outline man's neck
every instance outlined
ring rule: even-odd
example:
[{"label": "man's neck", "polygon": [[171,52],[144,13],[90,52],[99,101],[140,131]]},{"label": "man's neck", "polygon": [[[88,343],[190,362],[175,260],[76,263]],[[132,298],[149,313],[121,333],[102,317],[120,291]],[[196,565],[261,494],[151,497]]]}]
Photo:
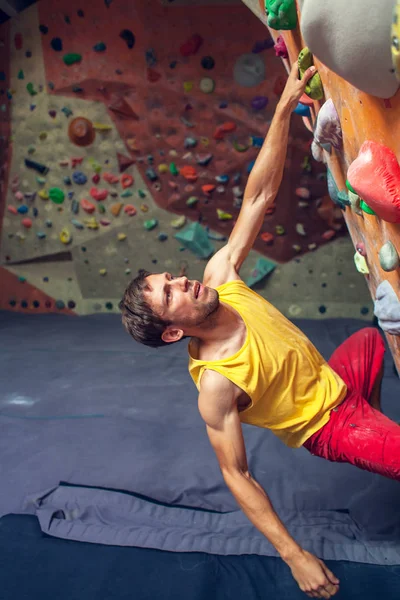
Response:
[{"label": "man's neck", "polygon": [[219,344],[225,342],[231,338],[240,319],[239,315],[227,305],[221,302],[220,303],[218,309],[199,327],[194,329],[188,333],[199,346],[212,348],[217,343]]}]

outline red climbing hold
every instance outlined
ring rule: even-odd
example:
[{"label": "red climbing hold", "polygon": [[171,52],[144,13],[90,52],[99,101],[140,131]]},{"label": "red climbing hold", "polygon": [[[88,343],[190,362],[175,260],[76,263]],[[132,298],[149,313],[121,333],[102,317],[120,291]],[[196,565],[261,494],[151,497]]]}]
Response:
[{"label": "red climbing hold", "polygon": [[14,42],[16,50],[21,50],[23,46],[23,38],[21,33],[16,33],[14,37]]},{"label": "red climbing hold", "polygon": [[147,80],[150,82],[157,82],[161,78],[161,74],[151,68],[147,68]]},{"label": "red climbing hold", "polygon": [[72,156],[71,161],[72,168],[75,168],[76,166],[81,164],[83,160],[83,157],[73,157]]},{"label": "red climbing hold", "polygon": [[29,218],[23,218],[21,222],[24,227],[29,229],[30,228],[32,227],[32,220]]},{"label": "red climbing hold", "polygon": [[114,184],[119,182],[119,177],[111,173],[104,173],[103,175],[103,179],[107,182],[111,184]]},{"label": "red climbing hold", "polygon": [[106,199],[109,193],[107,189],[100,189],[92,187],[90,191],[90,193],[91,197],[97,201],[102,201]]},{"label": "red climbing hold", "polygon": [[121,184],[123,188],[124,189],[125,189],[132,186],[134,181],[134,178],[130,175],[126,174],[122,174],[121,177]]},{"label": "red climbing hold", "polygon": [[180,168],[180,175],[181,175],[187,180],[193,183],[197,181],[198,177],[198,175],[195,168],[191,166],[187,165],[186,165]]},{"label": "red climbing hold", "polygon": [[124,212],[129,216],[134,216],[136,213],[137,212],[135,207],[132,205],[129,204],[124,207]]},{"label": "red climbing hold", "polygon": [[386,147],[373,141],[365,141],[361,147],[358,156],[350,166],[347,175],[347,179],[355,191],[380,218],[391,223],[400,223],[400,167],[393,151]]},{"label": "red climbing hold", "polygon": [[92,178],[92,181],[94,184],[98,184],[100,180],[100,175],[96,173]]},{"label": "red climbing hold", "polygon": [[126,157],[125,155],[118,153],[117,152],[117,157],[119,168],[119,172],[122,173],[128,168],[134,164],[135,164],[135,160],[130,157]]},{"label": "red climbing hold", "polygon": [[10,205],[7,207],[9,212],[12,214],[17,215],[18,213],[17,209],[14,206]]},{"label": "red climbing hold", "polygon": [[202,191],[207,195],[211,194],[214,190],[215,190],[216,186],[212,184],[206,184],[201,187]]},{"label": "red climbing hold", "polygon": [[275,212],[276,208],[276,206],[277,205],[273,204],[267,208],[265,212],[265,215],[271,215]]},{"label": "red climbing hold", "polygon": [[230,133],[236,130],[237,125],[233,122],[226,122],[219,126],[218,126],[213,135],[214,140],[222,140],[226,134]]},{"label": "red climbing hold", "polygon": [[265,232],[261,234],[261,238],[263,242],[267,244],[271,244],[272,243],[274,239],[274,235],[268,232]]},{"label": "red climbing hold", "polygon": [[86,212],[90,214],[94,212],[96,207],[95,206],[95,205],[88,200],[86,199],[82,199],[80,203],[83,210]]},{"label": "red climbing hold", "polygon": [[183,57],[187,57],[196,54],[200,48],[203,43],[203,38],[197,34],[193,34],[185,43],[180,46],[180,53]]}]

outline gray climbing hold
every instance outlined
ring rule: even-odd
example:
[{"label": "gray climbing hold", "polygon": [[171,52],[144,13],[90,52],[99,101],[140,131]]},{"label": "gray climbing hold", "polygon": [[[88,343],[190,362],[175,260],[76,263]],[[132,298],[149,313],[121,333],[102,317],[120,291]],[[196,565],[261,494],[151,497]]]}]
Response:
[{"label": "gray climbing hold", "polygon": [[76,219],[71,219],[71,223],[78,229],[80,230],[84,229],[84,224],[79,221]]},{"label": "gray climbing hold", "polygon": [[197,146],[197,141],[195,138],[191,137],[186,137],[184,142],[184,146],[186,149],[191,148],[193,148]]},{"label": "gray climbing hold", "polygon": [[389,281],[385,280],[379,284],[376,290],[376,296],[374,308],[374,313],[378,320],[379,325],[383,330],[392,335],[400,335],[400,300]]},{"label": "gray climbing hold", "polygon": [[73,199],[71,205],[71,210],[73,214],[78,214],[79,210],[79,202],[75,199]]},{"label": "gray climbing hold", "polygon": [[154,169],[152,168],[148,168],[146,171],[146,176],[150,181],[154,182],[158,180],[158,176]]},{"label": "gray climbing hold", "polygon": [[211,162],[213,158],[213,154],[209,153],[207,154],[196,154],[196,161],[198,165],[202,166],[206,166]]},{"label": "gray climbing hold", "polygon": [[400,263],[399,256],[395,247],[391,241],[387,241],[382,247],[379,252],[379,259],[381,267],[384,271],[389,272],[397,269]]},{"label": "gray climbing hold", "polygon": [[39,231],[40,232],[36,232],[38,233],[36,234],[39,239],[43,239],[46,238],[46,233]]}]

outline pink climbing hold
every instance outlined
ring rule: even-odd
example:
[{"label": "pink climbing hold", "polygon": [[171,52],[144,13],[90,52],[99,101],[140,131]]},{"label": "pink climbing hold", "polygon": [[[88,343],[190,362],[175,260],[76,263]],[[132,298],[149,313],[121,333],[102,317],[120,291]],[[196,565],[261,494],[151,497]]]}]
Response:
[{"label": "pink climbing hold", "polygon": [[358,156],[350,166],[347,175],[347,179],[355,191],[380,218],[391,223],[400,223],[400,167],[393,151],[386,147],[373,141],[366,141],[361,147]]},{"label": "pink climbing hold", "polygon": [[106,199],[108,195],[109,191],[106,189],[100,189],[93,187],[90,189],[90,193],[91,197],[97,201],[102,201]]},{"label": "pink climbing hold", "polygon": [[96,209],[95,205],[88,200],[86,199],[82,199],[80,202],[82,209],[86,212],[90,214],[92,214],[95,210]]},{"label": "pink climbing hold", "polygon": [[18,213],[17,209],[13,206],[11,205],[10,204],[7,208],[10,213],[14,215],[17,215]]},{"label": "pink climbing hold", "polygon": [[103,175],[103,179],[107,182],[111,184],[114,184],[119,182],[119,177],[111,173],[104,173]]},{"label": "pink climbing hold", "polygon": [[28,229],[32,227],[32,220],[29,218],[23,218],[21,222],[24,227]]},{"label": "pink climbing hold", "polygon": [[15,191],[15,198],[16,200],[21,202],[22,200],[23,202],[24,197],[23,193],[21,191],[17,191],[16,193]]},{"label": "pink climbing hold", "polygon": [[288,58],[288,51],[284,40],[282,36],[280,35],[275,43],[274,47],[276,56],[286,59]]}]

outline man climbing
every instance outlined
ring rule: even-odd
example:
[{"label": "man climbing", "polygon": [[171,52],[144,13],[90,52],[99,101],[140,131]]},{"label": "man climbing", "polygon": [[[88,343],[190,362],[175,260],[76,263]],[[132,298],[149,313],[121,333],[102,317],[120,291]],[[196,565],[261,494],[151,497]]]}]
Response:
[{"label": "man climbing", "polygon": [[[329,598],[339,591],[339,581],[320,559],[300,547],[290,535],[276,513],[266,493],[250,474],[241,426],[241,421],[269,429],[290,447],[304,446],[312,453],[332,461],[349,462],[363,468],[400,480],[400,427],[381,414],[379,401],[384,349],[383,340],[374,328],[366,328],[356,333],[337,349],[328,364],[304,334],[263,298],[247,287],[239,276],[239,271],[261,228],[266,210],[274,202],[282,179],[288,140],[290,116],[316,68],[310,67],[300,82],[295,64],[279,102],[266,139],[248,180],[240,213],[227,244],[210,259],[204,273],[203,283],[167,273],[151,274],[142,270],[127,288],[120,304],[124,326],[137,341],[155,347],[168,344],[189,336],[189,371],[199,391],[198,406],[226,483],[247,517],[267,538],[290,568],[301,589],[311,597]],[[357,444],[358,435],[362,437],[363,444]],[[371,420],[374,424],[372,430],[368,425]]]}]

